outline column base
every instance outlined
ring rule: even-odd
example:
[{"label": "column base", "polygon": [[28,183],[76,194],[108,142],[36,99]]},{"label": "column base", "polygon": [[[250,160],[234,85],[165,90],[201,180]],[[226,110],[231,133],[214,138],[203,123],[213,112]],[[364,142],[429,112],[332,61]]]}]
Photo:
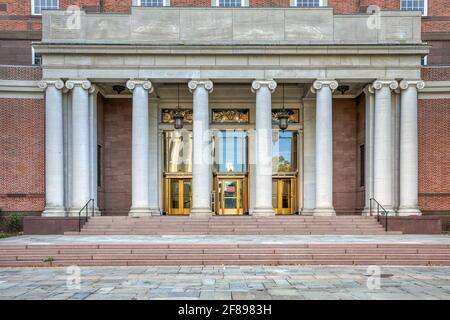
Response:
[{"label": "column base", "polygon": [[373,208],[372,207],[372,212],[370,212],[370,208],[364,208],[361,213],[362,216],[372,216],[376,215]]},{"label": "column base", "polygon": [[252,216],[257,217],[275,217],[275,213],[273,209],[274,208],[255,208],[252,213]]},{"label": "column base", "polygon": [[65,217],[67,216],[67,212],[64,207],[45,207],[45,208],[41,215],[44,217]]},{"label": "column base", "polygon": [[190,213],[190,217],[193,218],[204,218],[211,217],[215,214],[208,208],[193,208]]},{"label": "column base", "polygon": [[[80,212],[81,208],[70,208],[67,212],[67,216],[70,217],[79,217],[79,210]],[[97,208],[95,208],[93,212],[91,208],[89,208],[88,211],[88,217],[97,216],[101,216],[101,211]],[[83,210],[82,214],[81,212],[81,217],[86,217],[86,210]]]},{"label": "column base", "polygon": [[151,208],[131,208],[128,214],[128,216],[133,217],[137,217],[135,218],[142,217],[146,217],[160,215],[160,213],[159,209]]},{"label": "column base", "polygon": [[306,209],[302,209],[301,213],[299,214],[301,215],[308,216],[312,216],[314,213],[314,209],[309,209],[310,208]]},{"label": "column base", "polygon": [[315,208],[313,212],[313,216],[336,216],[336,212],[335,212],[334,208]]},{"label": "column base", "polygon": [[397,215],[400,216],[421,216],[422,214],[422,212],[417,208],[399,208],[397,212]]}]

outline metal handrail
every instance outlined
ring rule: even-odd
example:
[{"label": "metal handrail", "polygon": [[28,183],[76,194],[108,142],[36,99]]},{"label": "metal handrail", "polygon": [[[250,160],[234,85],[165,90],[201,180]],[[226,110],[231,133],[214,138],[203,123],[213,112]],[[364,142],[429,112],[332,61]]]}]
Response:
[{"label": "metal handrail", "polygon": [[388,211],[374,198],[370,198],[369,201],[369,214],[372,215],[372,201],[374,201],[376,203],[377,207],[377,221],[380,222],[380,211],[382,210],[381,214],[385,216],[385,230],[387,233],[388,229]]},{"label": "metal handrail", "polygon": [[89,212],[89,204],[92,203],[92,216],[96,215],[95,214],[95,200],[93,199],[89,199],[89,200],[80,210],[78,214],[79,218],[79,232],[81,232],[82,225],[81,224],[81,214],[85,209],[86,213],[86,221],[87,223],[89,216],[88,218]]}]

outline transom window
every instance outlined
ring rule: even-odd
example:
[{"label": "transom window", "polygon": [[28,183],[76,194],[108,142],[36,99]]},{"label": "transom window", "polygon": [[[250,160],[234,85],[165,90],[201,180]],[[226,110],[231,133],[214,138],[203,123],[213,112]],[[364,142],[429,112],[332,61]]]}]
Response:
[{"label": "transom window", "polygon": [[149,7],[159,7],[166,6],[166,1],[164,0],[138,0],[137,3],[138,6]]},{"label": "transom window", "polygon": [[216,2],[217,6],[222,7],[241,7],[242,5],[242,0],[219,0]]},{"label": "transom window", "polygon": [[421,11],[423,15],[427,15],[427,0],[401,0],[400,3],[400,8],[401,10],[410,11]]},{"label": "transom window", "polygon": [[320,7],[322,4],[322,0],[297,0],[296,2],[296,6],[299,7]]},{"label": "transom window", "polygon": [[59,0],[31,0],[31,4],[32,12],[33,15],[40,15],[42,14],[42,10],[49,9],[58,9],[59,7]]}]

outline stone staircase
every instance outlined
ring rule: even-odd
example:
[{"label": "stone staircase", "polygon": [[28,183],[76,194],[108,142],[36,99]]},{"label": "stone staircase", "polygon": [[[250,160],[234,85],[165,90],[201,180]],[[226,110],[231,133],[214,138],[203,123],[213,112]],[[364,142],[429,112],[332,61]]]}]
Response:
[{"label": "stone staircase", "polygon": [[374,217],[354,216],[321,217],[303,216],[279,216],[271,218],[259,218],[248,216],[216,216],[208,218],[195,218],[175,216],[145,217],[137,218],[121,216],[114,217],[108,216],[92,217],[83,227],[80,233],[76,232],[66,232],[67,236],[77,234],[86,235],[194,235],[322,235],[326,234],[333,235],[366,235],[389,234],[401,234],[401,232],[386,232]]},{"label": "stone staircase", "polygon": [[148,244],[42,244],[16,245],[0,245],[0,267],[55,267],[75,265],[84,266],[157,266],[171,265],[175,266],[192,265],[380,265],[386,265],[445,266],[450,266],[450,244],[388,244],[336,243],[270,244],[261,243],[255,244],[215,244],[207,243],[185,244],[148,243]]}]

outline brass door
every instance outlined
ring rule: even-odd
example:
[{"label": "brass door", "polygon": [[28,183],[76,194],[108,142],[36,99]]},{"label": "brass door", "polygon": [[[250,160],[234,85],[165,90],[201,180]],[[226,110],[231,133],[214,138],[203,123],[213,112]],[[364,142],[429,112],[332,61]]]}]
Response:
[{"label": "brass door", "polygon": [[191,206],[191,197],[192,199],[191,190],[191,179],[186,179],[173,178],[167,179],[168,189],[168,203],[167,208],[169,214],[178,215],[186,215],[190,214]]},{"label": "brass door", "polygon": [[216,193],[217,201],[216,210],[219,215],[240,215],[244,214],[246,205],[246,197],[245,182],[243,178],[217,178]]},{"label": "brass door", "polygon": [[277,178],[272,180],[272,201],[274,210],[276,214],[282,215],[291,214],[295,213],[296,207],[295,194],[296,178]]}]

